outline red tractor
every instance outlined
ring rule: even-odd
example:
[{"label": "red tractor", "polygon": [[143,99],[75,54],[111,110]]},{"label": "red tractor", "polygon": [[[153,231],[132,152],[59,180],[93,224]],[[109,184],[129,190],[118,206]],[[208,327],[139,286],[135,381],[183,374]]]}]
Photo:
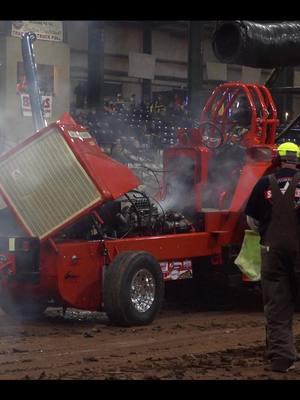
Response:
[{"label": "red tractor", "polygon": [[[233,261],[242,242],[245,226],[244,207],[251,190],[258,179],[274,168],[275,132],[278,123],[275,105],[267,88],[262,85],[247,85],[239,83],[228,83],[218,86],[210,97],[201,115],[199,129],[178,130],[178,145],[165,150],[163,156],[164,172],[161,194],[154,199],[138,190],[139,180],[127,167],[113,160],[104,153],[85,127],[79,125],[67,114],[48,126],[37,126],[37,132],[8,152],[0,157],[0,191],[7,206],[0,211],[0,305],[6,313],[22,317],[37,317],[49,306],[72,307],[89,311],[105,310],[113,323],[126,326],[148,324],[154,319],[161,306],[164,294],[164,281],[199,277],[204,269],[223,271],[228,264],[238,273]],[[250,114],[249,124],[242,127],[238,117],[242,102]]]}]

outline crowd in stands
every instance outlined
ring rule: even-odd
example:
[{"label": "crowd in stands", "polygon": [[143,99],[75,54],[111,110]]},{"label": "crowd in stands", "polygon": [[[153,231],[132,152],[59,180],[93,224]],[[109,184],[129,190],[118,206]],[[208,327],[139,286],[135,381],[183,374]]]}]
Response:
[{"label": "crowd in stands", "polygon": [[72,112],[73,118],[80,124],[87,127],[89,131],[96,139],[99,145],[106,149],[110,147],[112,153],[114,148],[123,146],[129,151],[136,154],[150,150],[157,151],[161,150],[166,147],[176,144],[177,139],[176,134],[178,128],[188,128],[196,126],[196,122],[190,116],[188,112],[187,107],[179,97],[175,95],[174,100],[167,104],[162,103],[161,96],[157,96],[152,102],[142,102],[137,104],[133,94],[128,102],[123,100],[120,94],[113,100],[106,100],[104,106],[104,110],[94,110],[77,109]]}]

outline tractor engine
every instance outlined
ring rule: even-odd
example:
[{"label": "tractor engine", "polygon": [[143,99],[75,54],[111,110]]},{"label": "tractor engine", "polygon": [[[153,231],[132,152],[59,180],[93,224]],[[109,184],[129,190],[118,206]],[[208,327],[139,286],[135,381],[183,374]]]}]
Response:
[{"label": "tractor engine", "polygon": [[126,195],[127,204],[122,207],[118,216],[124,225],[130,232],[131,234],[144,236],[145,235],[154,235],[188,232],[192,230],[192,223],[187,220],[181,213],[174,211],[165,212],[160,203],[154,204],[144,192],[133,191]]},{"label": "tractor engine", "polygon": [[113,239],[129,237],[160,235],[176,233],[184,233],[194,231],[193,223],[187,219],[184,215],[174,210],[164,211],[159,201],[153,202],[144,192],[133,190],[124,195],[121,199],[108,202],[104,204],[96,210],[102,221],[101,223],[91,215],[86,216],[60,234],[59,238],[64,239],[90,240],[105,239]]}]

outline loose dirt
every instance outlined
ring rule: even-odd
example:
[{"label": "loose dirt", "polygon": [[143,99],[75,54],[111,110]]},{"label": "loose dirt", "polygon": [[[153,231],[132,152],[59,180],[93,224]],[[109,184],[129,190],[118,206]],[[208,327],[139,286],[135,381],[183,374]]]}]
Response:
[{"label": "loose dirt", "polygon": [[[300,379],[300,367],[286,374],[268,372],[264,370],[266,363],[264,359],[265,337],[264,318],[260,304],[252,305],[236,304],[231,311],[210,311],[190,301],[174,300],[165,303],[163,308],[153,323],[147,326],[125,328],[112,326],[104,313],[92,313],[69,309],[63,317],[61,309],[48,309],[43,319],[36,322],[18,323],[0,311],[0,380],[160,380],[239,380]],[[296,346],[300,350],[300,315],[296,313],[294,327]]]}]

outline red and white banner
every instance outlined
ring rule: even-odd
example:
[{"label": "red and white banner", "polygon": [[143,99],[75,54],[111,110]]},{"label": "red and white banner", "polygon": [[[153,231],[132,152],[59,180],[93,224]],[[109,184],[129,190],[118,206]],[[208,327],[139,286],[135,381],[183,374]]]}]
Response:
[{"label": "red and white banner", "polygon": [[[30,98],[28,94],[20,94],[22,112],[23,116],[32,116],[32,112],[31,107]],[[51,118],[52,116],[52,106],[53,100],[52,96],[41,96],[42,100],[42,104],[44,116],[46,118]]]}]

